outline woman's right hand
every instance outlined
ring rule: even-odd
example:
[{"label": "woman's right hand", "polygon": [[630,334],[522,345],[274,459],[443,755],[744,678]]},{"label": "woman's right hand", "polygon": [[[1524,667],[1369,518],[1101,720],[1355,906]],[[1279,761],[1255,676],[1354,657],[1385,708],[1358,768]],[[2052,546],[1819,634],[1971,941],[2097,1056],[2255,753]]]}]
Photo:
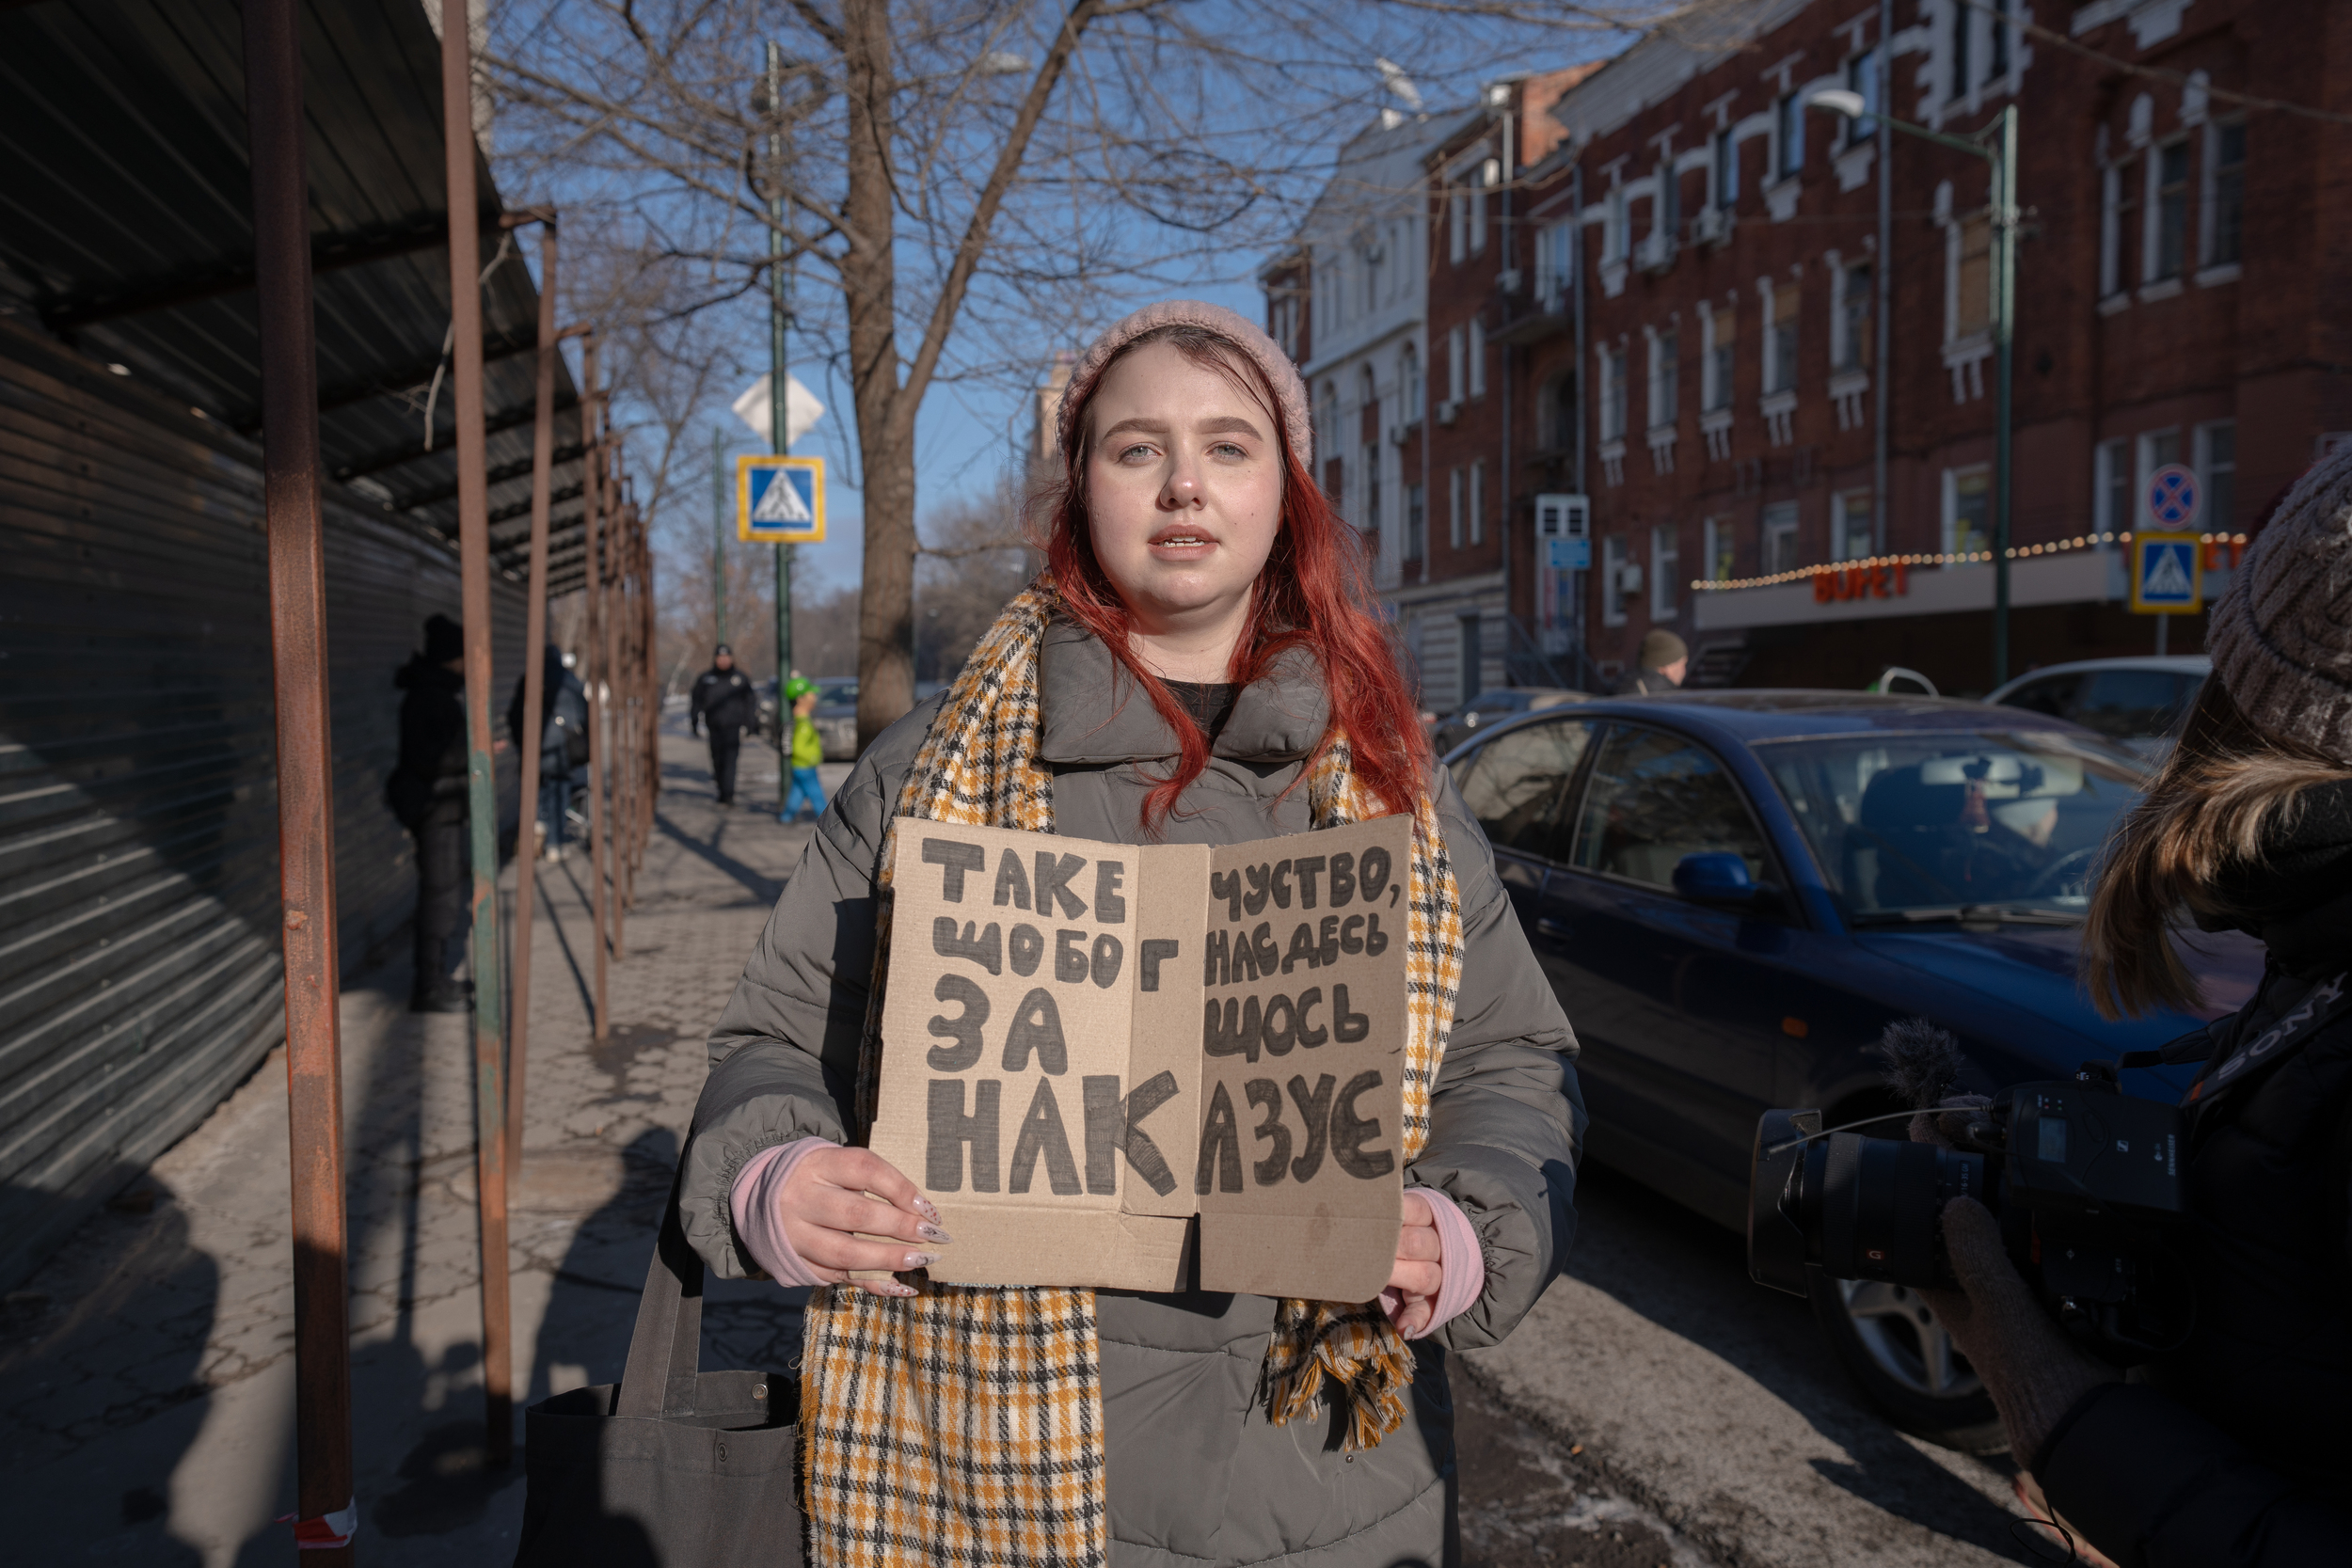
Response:
[{"label": "woman's right hand", "polygon": [[940,1227],[938,1211],[909,1180],[884,1160],[865,1148],[830,1147],[813,1150],[799,1160],[772,1201],[772,1216],[800,1259],[830,1284],[844,1283],[850,1274],[879,1274],[886,1276],[850,1281],[876,1294],[911,1297],[915,1290],[885,1275],[928,1267],[939,1256],[931,1249],[951,1240]]}]

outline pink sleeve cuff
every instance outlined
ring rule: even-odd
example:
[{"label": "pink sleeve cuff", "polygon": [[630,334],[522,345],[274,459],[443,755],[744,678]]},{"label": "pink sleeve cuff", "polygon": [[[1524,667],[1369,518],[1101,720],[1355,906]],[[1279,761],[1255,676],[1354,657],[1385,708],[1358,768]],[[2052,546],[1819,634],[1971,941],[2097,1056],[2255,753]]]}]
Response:
[{"label": "pink sleeve cuff", "polygon": [[798,1256],[786,1235],[780,1199],[787,1180],[803,1157],[816,1149],[834,1147],[829,1140],[811,1136],[762,1150],[744,1165],[730,1190],[730,1208],[736,1234],[742,1248],[771,1279],[786,1287],[814,1286],[827,1282]]},{"label": "pink sleeve cuff", "polygon": [[[1473,1227],[1455,1202],[1444,1192],[1432,1188],[1413,1188],[1429,1203],[1440,1242],[1440,1284],[1431,1321],[1419,1337],[1424,1338],[1465,1311],[1483,1294],[1486,1281],[1483,1253]],[[1384,1290],[1377,1299],[1393,1323],[1404,1308],[1402,1294],[1394,1290]]]}]

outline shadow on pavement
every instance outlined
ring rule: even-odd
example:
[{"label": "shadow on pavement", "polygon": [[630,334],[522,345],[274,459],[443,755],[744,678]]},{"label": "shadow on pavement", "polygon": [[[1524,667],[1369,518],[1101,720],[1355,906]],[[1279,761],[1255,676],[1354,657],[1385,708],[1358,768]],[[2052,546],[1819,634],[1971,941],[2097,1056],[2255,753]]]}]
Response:
[{"label": "shadow on pavement", "polygon": [[723,852],[716,842],[723,840],[725,823],[722,822],[713,842],[705,842],[681,828],[665,814],[657,813],[656,823],[663,833],[683,847],[740,884],[764,905],[772,905],[782,894],[783,881]]}]

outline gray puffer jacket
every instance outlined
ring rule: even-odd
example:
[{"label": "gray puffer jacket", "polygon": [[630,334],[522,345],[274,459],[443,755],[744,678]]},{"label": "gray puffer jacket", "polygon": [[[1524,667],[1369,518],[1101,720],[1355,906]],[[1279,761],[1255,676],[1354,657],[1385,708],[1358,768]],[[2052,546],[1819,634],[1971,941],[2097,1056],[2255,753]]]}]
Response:
[{"label": "gray puffer jacket", "polygon": [[[1454,1447],[1443,1349],[1491,1345],[1510,1331],[1562,1269],[1573,1231],[1572,1188],[1585,1118],[1573,1069],[1573,1035],[1499,883],[1484,835],[1441,771],[1442,816],[1460,894],[1466,953],[1454,1026],[1432,1101],[1430,1142],[1406,1180],[1450,1195],[1479,1233],[1486,1287],[1471,1308],[1417,1345],[1415,1419],[1369,1452],[1342,1453],[1328,1420],[1273,1427],[1253,1399],[1276,1303],[1229,1294],[1098,1292],[1113,1562],[1124,1568],[1244,1564],[1378,1568],[1445,1561],[1453,1537]],[[680,1216],[696,1251],[725,1277],[755,1272],[734,1237],[727,1198],[735,1175],[761,1149],[812,1134],[843,1141],[874,961],[875,876],[887,819],[941,699],[930,700],[882,735],[838,793],[784,892],[710,1041],[712,1064],[686,1149]],[[1049,629],[1041,659],[1041,757],[1052,772],[1058,830],[1096,841],[1140,843],[1143,799],[1176,744],[1157,714],[1089,633],[1061,623]],[[1166,840],[1222,845],[1309,830],[1306,789],[1291,787],[1327,723],[1327,706],[1311,659],[1294,654],[1273,675],[1241,691],[1207,767],[1166,821]]]}]

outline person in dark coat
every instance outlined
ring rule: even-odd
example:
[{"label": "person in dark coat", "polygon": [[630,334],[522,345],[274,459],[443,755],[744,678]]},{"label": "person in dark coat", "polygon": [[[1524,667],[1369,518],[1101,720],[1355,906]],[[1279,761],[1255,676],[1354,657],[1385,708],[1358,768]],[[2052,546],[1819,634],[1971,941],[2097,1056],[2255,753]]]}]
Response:
[{"label": "person in dark coat", "polygon": [[757,697],[751,680],[736,668],[730,646],[723,643],[716,648],[713,666],[698,677],[691,692],[690,730],[707,725],[712,768],[718,802],[723,805],[732,803],[741,733],[757,725]]},{"label": "person in dark coat", "polygon": [[395,673],[394,684],[402,692],[399,759],[386,790],[392,810],[416,839],[419,893],[414,923],[414,974],[410,1010],[423,1012],[464,1012],[470,1007],[469,987],[458,973],[464,957],[468,874],[468,770],[463,630],[457,622],[437,613],[424,624],[424,647]]},{"label": "person in dark coat", "polygon": [[[584,688],[566,665],[561,649],[552,642],[545,646],[541,708],[538,725],[540,752],[540,794],[537,834],[540,849],[549,861],[560,860],[565,841],[566,820],[576,769],[585,766],[589,757],[589,718]],[[507,715],[508,730],[517,747],[527,742],[524,709],[528,677],[518,677]]]},{"label": "person in dark coat", "polygon": [[1679,689],[1688,670],[1688,655],[1686,643],[1673,632],[1654,628],[1645,634],[1640,645],[1637,670],[1618,682],[1613,696],[1654,694]]},{"label": "person in dark coat", "polygon": [[[2181,1160],[2188,1212],[2171,1240],[2196,1297],[2190,1333],[2125,1381],[2054,1324],[2010,1265],[1991,1213],[1969,1199],[1947,1205],[1942,1227],[1962,1287],[1935,1307],[1999,1408],[2026,1501],[2124,1568],[2275,1568],[2352,1560],[2352,632],[2338,610],[2352,590],[2352,451],[2307,474],[2212,611],[2207,643],[2214,664],[2177,744],[2106,849],[2081,944],[2082,977],[2105,1015],[2194,1006],[2198,989],[2169,937],[2184,907],[2204,929],[2242,928],[2268,949],[2264,979],[2241,1010],[2166,1048],[2167,1059],[2205,1063],[2184,1102],[2189,1119]],[[1920,1117],[1912,1136],[1932,1142],[1952,1118]]]}]

